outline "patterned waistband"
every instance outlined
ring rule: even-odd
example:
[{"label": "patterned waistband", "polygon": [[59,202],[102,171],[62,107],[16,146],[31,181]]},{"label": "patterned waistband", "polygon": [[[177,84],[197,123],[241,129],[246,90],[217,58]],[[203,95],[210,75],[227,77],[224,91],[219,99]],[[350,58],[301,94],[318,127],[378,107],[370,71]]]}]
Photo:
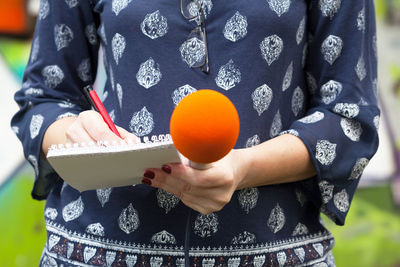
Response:
[{"label": "patterned waistband", "polygon": [[[57,262],[61,262],[81,266],[149,266],[153,267],[164,266],[185,266],[183,246],[172,246],[157,244],[138,244],[106,239],[90,235],[71,232],[61,226],[47,224],[48,239],[42,260],[41,266],[58,266]],[[190,266],[226,266],[230,267],[245,266],[306,266],[316,264],[316,266],[335,266],[333,258],[329,256],[335,241],[329,232],[311,235],[307,235],[283,241],[253,245],[242,245],[222,247],[190,247],[189,252]]]}]

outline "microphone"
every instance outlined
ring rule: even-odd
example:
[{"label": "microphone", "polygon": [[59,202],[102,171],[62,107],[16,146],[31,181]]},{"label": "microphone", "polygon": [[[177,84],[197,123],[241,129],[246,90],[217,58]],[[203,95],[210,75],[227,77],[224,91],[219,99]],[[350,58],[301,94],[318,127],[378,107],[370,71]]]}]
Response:
[{"label": "microphone", "polygon": [[236,143],[239,133],[240,126],[238,113],[232,102],[225,96],[217,91],[206,89],[202,89],[190,94],[181,100],[174,110],[171,117],[170,124],[170,131],[173,143],[179,152],[185,157],[189,159],[189,165],[194,168],[199,169],[207,169],[211,167],[211,163],[217,161],[222,158],[230,152]]}]

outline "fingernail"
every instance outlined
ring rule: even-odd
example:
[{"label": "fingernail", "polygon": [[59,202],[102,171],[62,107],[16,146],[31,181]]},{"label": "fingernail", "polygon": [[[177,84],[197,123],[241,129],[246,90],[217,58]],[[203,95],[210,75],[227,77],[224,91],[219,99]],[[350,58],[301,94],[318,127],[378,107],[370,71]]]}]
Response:
[{"label": "fingernail", "polygon": [[152,183],[151,180],[147,179],[148,178],[143,178],[142,181],[143,184],[147,184],[147,185],[151,186]]},{"label": "fingernail", "polygon": [[147,170],[146,170],[143,176],[147,178],[152,179],[155,177],[155,173],[153,171]]},{"label": "fingernail", "polygon": [[171,174],[172,171],[170,166],[168,165],[163,165],[161,169],[168,174]]}]

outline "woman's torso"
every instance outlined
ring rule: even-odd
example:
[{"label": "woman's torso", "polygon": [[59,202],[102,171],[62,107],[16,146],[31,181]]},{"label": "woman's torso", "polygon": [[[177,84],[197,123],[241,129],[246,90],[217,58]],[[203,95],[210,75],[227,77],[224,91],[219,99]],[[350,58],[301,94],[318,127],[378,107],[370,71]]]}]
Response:
[{"label": "woman's torso", "polygon": [[[97,32],[105,55],[105,68],[108,76],[103,95],[104,104],[116,124],[143,138],[167,134],[169,130],[169,118],[176,104],[188,93],[205,88],[219,91],[229,97],[238,110],[241,126],[236,148],[249,147],[269,139],[288,129],[292,122],[303,115],[307,108],[308,90],[304,68],[307,43],[307,2],[302,0],[268,1],[205,1],[207,45],[209,54],[210,74],[205,74],[199,68],[191,69],[182,57],[181,50],[188,35],[197,25],[181,16],[179,1],[147,1],[143,0],[125,1],[102,0],[95,7],[101,22]],[[89,264],[123,266],[144,265],[148,266],[181,265],[187,251],[192,265],[225,265],[286,266],[308,264],[325,261],[333,245],[333,238],[320,223],[318,210],[303,192],[301,182],[239,190],[233,196],[231,202],[220,211],[209,215],[202,215],[188,208],[174,196],[166,192],[143,185],[104,189],[80,193],[66,184],[56,186],[48,198],[45,212],[48,235],[45,258],[49,263],[52,256],[71,264]]]}]

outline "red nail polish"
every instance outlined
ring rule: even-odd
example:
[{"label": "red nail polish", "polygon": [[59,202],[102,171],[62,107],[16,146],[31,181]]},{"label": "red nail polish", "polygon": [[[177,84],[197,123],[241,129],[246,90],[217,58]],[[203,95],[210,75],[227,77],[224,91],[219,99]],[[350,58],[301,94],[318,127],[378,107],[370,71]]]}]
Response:
[{"label": "red nail polish", "polygon": [[148,178],[143,178],[142,181],[143,184],[146,184],[151,186],[152,183],[151,180],[147,179]]},{"label": "red nail polish", "polygon": [[166,165],[163,165],[161,169],[168,174],[171,174],[172,170],[170,166]]},{"label": "red nail polish", "polygon": [[147,178],[152,179],[155,177],[155,173],[153,171],[147,170],[146,170],[143,176]]}]

